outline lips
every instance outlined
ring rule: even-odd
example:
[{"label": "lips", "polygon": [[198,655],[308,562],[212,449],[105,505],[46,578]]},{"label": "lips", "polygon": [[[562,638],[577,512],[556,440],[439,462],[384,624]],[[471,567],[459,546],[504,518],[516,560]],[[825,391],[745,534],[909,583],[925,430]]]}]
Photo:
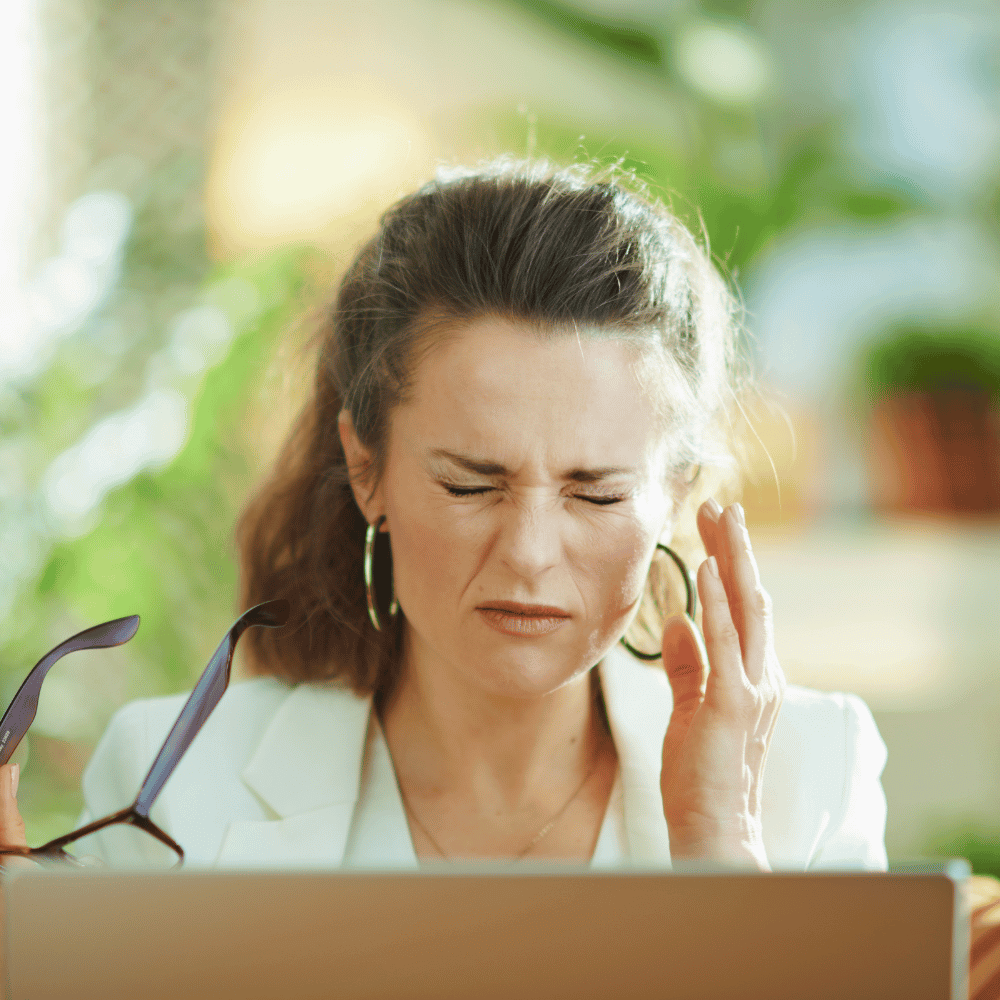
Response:
[{"label": "lips", "polygon": [[522,617],[553,618],[567,618],[571,616],[560,607],[538,604],[528,604],[510,601],[492,601],[479,607],[483,610],[494,610]]},{"label": "lips", "polygon": [[485,624],[500,634],[530,641],[542,638],[558,631],[569,621],[570,616],[560,608],[554,606],[526,604],[517,602],[499,601],[478,608],[477,612]]}]

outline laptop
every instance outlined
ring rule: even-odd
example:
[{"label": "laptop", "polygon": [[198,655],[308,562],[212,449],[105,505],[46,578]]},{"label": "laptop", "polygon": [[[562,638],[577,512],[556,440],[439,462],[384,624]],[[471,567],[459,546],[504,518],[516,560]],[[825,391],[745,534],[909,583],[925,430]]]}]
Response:
[{"label": "laptop", "polygon": [[470,866],[427,872],[329,871],[9,872],[5,880],[5,972],[10,1000],[112,1000],[328,998],[343,1000],[495,998],[729,998],[778,1000],[967,998],[968,918],[962,887],[970,868],[961,860],[899,864],[886,873],[724,873],[704,869],[681,872]]}]

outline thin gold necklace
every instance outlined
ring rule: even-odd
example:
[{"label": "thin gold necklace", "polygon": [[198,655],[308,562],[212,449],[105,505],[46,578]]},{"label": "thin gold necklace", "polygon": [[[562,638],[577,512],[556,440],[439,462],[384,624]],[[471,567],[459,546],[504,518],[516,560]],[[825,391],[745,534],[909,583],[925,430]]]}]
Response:
[{"label": "thin gold necklace", "polygon": [[[527,846],[517,853],[516,857],[521,860],[549,833],[559,819],[576,799],[597,771],[599,765],[599,761],[592,768],[573,794],[563,805],[559,810],[534,836]],[[400,785],[400,794],[406,811],[429,841],[443,860],[452,861],[414,811]]]}]

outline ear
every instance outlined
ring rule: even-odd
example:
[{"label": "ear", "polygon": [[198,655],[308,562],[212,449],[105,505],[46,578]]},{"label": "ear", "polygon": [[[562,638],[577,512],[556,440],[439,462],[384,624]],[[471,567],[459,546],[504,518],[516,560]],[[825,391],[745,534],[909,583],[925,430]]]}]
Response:
[{"label": "ear", "polygon": [[352,491],[359,508],[368,523],[373,525],[383,513],[382,492],[380,487],[372,495],[371,486],[372,460],[370,452],[362,443],[356,434],[349,410],[343,409],[338,416],[338,431],[346,459]]}]

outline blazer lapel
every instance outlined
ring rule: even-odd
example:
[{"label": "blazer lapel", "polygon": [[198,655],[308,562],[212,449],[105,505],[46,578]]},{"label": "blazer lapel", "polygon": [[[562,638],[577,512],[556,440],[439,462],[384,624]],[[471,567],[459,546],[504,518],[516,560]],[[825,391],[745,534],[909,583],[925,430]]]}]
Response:
[{"label": "blazer lapel", "polygon": [[626,828],[630,857],[633,862],[657,865],[670,865],[669,835],[663,809],[660,781],[663,742],[672,709],[672,692],[661,664],[645,665],[617,645],[606,654],[599,667],[607,714],[619,760]]},{"label": "blazer lapel", "polygon": [[342,862],[356,803],[372,698],[358,696],[345,689],[326,685],[304,684],[293,689],[272,718],[255,753],[242,773],[243,782],[254,792],[274,818],[259,820],[244,820],[231,823],[221,845],[216,864],[224,866],[254,866],[265,865],[313,867],[339,866]]}]

